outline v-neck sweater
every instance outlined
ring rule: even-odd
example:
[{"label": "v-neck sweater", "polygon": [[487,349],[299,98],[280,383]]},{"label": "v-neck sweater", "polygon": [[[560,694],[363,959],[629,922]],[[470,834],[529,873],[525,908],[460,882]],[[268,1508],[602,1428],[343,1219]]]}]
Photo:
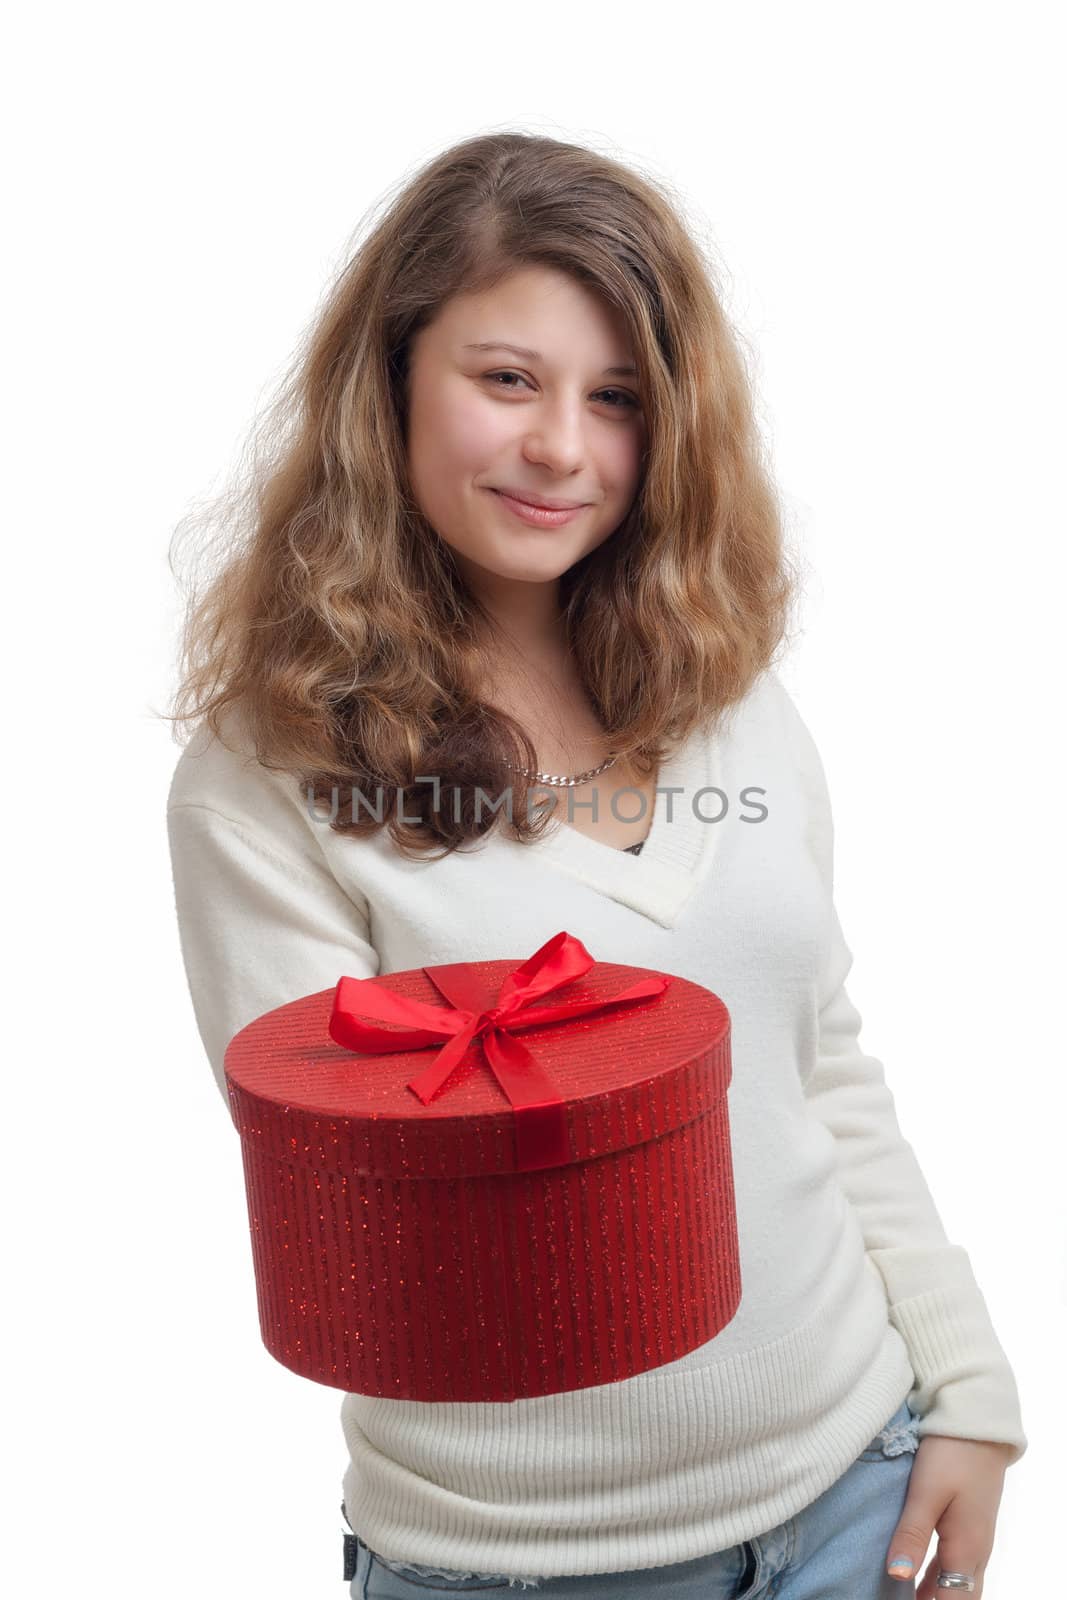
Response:
[{"label": "v-neck sweater", "polygon": [[730,1011],[732,1078],[727,1095],[743,1290],[735,1316],[714,1338],[678,1359],[623,1381],[507,1403],[432,1403],[345,1393],[339,1410],[349,1458],[342,1488],[350,1526],[382,1558],[426,1569],[547,1577],[620,1571],[682,1562],[734,1546],[790,1519],[845,1473],[905,1399],[919,1418],[918,1432],[1008,1443],[1017,1461],[1026,1449],[1016,1382],[963,1245],[949,1239],[912,1148],[901,1132],[882,1063],[860,1045],[861,1019],[844,986],[853,961],[833,901],[833,821],[824,770],[810,733],[776,671],[764,670],[725,716],[696,731],[660,768],[650,829],[639,852],[610,846],[561,819],[531,844],[500,830],[434,861],[402,857],[384,829],[363,838],[337,833],[292,777],[261,766],[231,715],[220,741],[202,724],[180,755],[168,798],[167,821],[181,948],[199,1036],[228,1110],[222,1054],[233,1033],[269,1009],[338,982],[443,962],[527,957],[561,929],[581,939],[595,959],[674,973],[715,991]]}]

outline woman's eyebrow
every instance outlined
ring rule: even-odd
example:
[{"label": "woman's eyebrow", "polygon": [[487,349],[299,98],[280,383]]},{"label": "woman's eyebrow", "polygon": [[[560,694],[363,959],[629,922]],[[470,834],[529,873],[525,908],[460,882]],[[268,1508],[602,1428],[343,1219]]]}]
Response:
[{"label": "woman's eyebrow", "polygon": [[[509,351],[514,354],[529,360],[539,361],[544,359],[538,352],[501,341],[487,341],[483,342],[464,344],[463,349],[485,351],[497,349]],[[631,365],[606,367],[601,375],[608,376],[637,376],[637,368]]]}]

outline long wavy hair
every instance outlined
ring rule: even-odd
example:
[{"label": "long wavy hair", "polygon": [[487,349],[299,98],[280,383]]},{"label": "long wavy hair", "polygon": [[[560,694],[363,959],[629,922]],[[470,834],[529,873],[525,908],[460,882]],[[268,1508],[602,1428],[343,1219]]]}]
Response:
[{"label": "long wavy hair", "polygon": [[467,139],[438,155],[405,184],[344,265],[255,431],[251,456],[224,493],[178,524],[172,549],[207,525],[213,569],[187,582],[179,685],[167,721],[208,726],[223,743],[229,716],[239,715],[245,740],[263,766],[292,775],[305,795],[329,802],[333,829],[362,835],[386,826],[402,854],[446,851],[489,832],[505,813],[484,803],[509,788],[514,834],[531,839],[551,821],[528,806],[528,782],[511,768],[536,769],[537,754],[524,728],[477,689],[493,677],[495,625],[412,496],[406,458],[408,344],[454,294],[490,288],[520,266],[541,265],[565,272],[623,314],[643,385],[648,447],[634,504],[620,526],[559,579],[562,618],[577,672],[613,748],[644,778],[695,729],[720,721],[788,638],[798,576],[785,550],[779,504],[764,457],[740,343],[721,307],[710,260],[686,225],[683,208],[663,185],[592,149],[520,132],[494,132]]}]

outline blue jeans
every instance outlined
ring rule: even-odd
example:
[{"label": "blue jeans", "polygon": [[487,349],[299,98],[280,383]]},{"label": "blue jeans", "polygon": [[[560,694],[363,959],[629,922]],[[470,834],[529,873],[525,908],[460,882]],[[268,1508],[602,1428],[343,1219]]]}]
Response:
[{"label": "blue jeans", "polygon": [[384,1560],[355,1537],[355,1573],[349,1588],[350,1600],[427,1600],[435,1594],[514,1594],[521,1585],[537,1584],[529,1593],[550,1600],[614,1600],[623,1595],[639,1600],[823,1600],[914,1600],[915,1581],[892,1578],[886,1572],[890,1541],[903,1508],[917,1443],[916,1418],[905,1401],[847,1471],[815,1500],[783,1524],[731,1548],[677,1564],[599,1574],[520,1579],[497,1573],[438,1576]]}]

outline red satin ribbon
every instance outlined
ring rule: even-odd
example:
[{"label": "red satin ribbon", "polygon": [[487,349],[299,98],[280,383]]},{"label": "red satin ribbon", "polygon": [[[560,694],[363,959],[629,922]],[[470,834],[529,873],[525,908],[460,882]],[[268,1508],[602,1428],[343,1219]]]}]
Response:
[{"label": "red satin ribbon", "polygon": [[[487,1061],[515,1111],[518,1164],[520,1171],[561,1164],[569,1159],[564,1099],[552,1078],[511,1031],[613,1008],[630,1001],[660,995],[672,981],[667,974],[645,979],[610,997],[598,1000],[572,1000],[538,1008],[524,1017],[523,1010],[532,1001],[581,977],[597,964],[579,939],[561,930],[503,980],[496,998],[467,962],[422,968],[450,1004],[432,1005],[405,997],[379,985],[378,980],[341,977],[336,987],[328,1032],[335,1042],[347,1048],[378,1053],[412,1050],[448,1040],[430,1064],[406,1085],[427,1105],[446,1084],[475,1036],[481,1036]],[[360,1020],[366,1016],[407,1026],[385,1029]]]}]

